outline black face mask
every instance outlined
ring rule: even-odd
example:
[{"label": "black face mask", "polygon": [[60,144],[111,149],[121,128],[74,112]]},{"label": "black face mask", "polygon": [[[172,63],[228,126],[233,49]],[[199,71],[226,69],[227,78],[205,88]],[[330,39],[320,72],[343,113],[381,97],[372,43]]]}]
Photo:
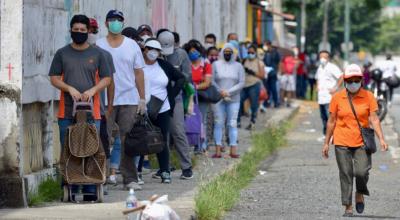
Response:
[{"label": "black face mask", "polygon": [[88,38],[88,33],[76,32],[72,32],[71,30],[71,37],[74,43],[78,44],[82,44],[86,42]]},{"label": "black face mask", "polygon": [[227,53],[225,54],[224,52],[224,57],[225,61],[230,61],[232,57],[232,54],[231,53]]}]

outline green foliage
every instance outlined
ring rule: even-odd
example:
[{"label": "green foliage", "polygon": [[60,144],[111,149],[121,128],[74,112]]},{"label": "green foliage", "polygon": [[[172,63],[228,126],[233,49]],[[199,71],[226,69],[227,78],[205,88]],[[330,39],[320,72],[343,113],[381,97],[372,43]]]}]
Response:
[{"label": "green foliage", "polygon": [[54,179],[50,177],[46,179],[46,180],[39,184],[37,192],[29,192],[28,195],[28,205],[31,206],[37,206],[43,204],[43,203],[58,200],[62,197],[63,191],[61,187],[61,180],[60,178]]},{"label": "green foliage", "polygon": [[196,214],[199,220],[210,220],[221,219],[226,211],[231,209],[235,204],[239,198],[240,194],[240,190],[247,186],[256,174],[256,171],[261,161],[265,159],[270,154],[278,147],[285,144],[284,136],[290,125],[286,123],[277,128],[272,127],[265,130],[264,132],[254,135],[252,139],[253,147],[250,151],[244,154],[240,162],[231,169],[207,183],[203,184],[200,188],[198,193],[195,198],[195,208]]},{"label": "green foliage", "polygon": [[386,18],[382,19],[381,24],[380,33],[377,38],[374,50],[375,49],[376,52],[389,52],[393,53],[400,52],[400,46],[398,42],[400,42],[400,31],[399,27],[400,21],[400,15],[399,15],[392,18]]}]

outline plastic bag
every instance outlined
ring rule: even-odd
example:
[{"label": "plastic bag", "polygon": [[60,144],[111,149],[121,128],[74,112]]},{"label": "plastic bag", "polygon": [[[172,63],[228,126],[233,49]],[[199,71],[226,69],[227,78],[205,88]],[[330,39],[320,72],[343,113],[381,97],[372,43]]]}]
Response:
[{"label": "plastic bag", "polygon": [[168,202],[168,197],[169,196],[165,195],[157,199],[153,202],[145,206],[147,207],[142,211],[141,215],[140,220],[180,220],[180,218],[176,213],[176,212],[169,207],[166,203]]}]

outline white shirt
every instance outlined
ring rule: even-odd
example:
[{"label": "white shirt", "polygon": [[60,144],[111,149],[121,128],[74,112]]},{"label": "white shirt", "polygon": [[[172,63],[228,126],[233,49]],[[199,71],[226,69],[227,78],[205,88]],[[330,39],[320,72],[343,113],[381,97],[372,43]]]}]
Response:
[{"label": "white shirt", "polygon": [[113,77],[115,86],[114,106],[123,105],[138,105],[140,99],[136,85],[135,78],[134,69],[142,69],[144,66],[144,61],[142,53],[137,43],[130,38],[124,37],[122,44],[116,48],[111,47],[108,42],[106,38],[104,38],[97,40],[96,45],[105,50],[111,53],[116,72],[115,72]]},{"label": "white shirt", "polygon": [[321,104],[329,104],[332,98],[332,96],[330,92],[331,89],[335,88],[339,79],[342,75],[342,71],[334,64],[330,62],[328,62],[325,66],[321,65],[319,67],[316,74],[316,79],[318,82],[318,103]]},{"label": "white shirt", "polygon": [[396,73],[397,68],[396,67],[396,63],[392,60],[385,60],[385,61],[381,63],[378,67],[382,70],[383,73],[382,78],[384,79],[389,78],[395,75]]},{"label": "white shirt", "polygon": [[164,101],[164,102],[159,112],[160,113],[166,112],[166,111],[170,110],[170,105],[169,103],[167,90],[168,80],[169,80],[162,68],[159,66],[158,62],[154,63],[155,64],[149,65],[145,64],[144,70],[145,78],[145,83],[148,88],[149,88],[146,92],[146,94],[152,95]]}]

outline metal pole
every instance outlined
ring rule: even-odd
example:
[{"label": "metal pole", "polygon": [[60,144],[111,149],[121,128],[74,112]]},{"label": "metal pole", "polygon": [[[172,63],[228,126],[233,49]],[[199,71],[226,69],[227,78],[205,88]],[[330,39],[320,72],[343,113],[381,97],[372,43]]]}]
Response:
[{"label": "metal pole", "polygon": [[329,49],[327,48],[328,38],[328,18],[329,0],[325,0],[324,3],[324,13],[323,30],[322,36],[323,48],[321,49]]},{"label": "metal pole", "polygon": [[350,47],[349,49],[350,35],[350,4],[349,0],[345,0],[345,25],[344,23],[345,29],[344,36],[345,44],[344,59],[348,64],[349,60],[349,53]]},{"label": "metal pole", "polygon": [[302,0],[301,5],[301,32],[300,45],[300,49],[303,53],[305,49],[305,40],[306,22],[306,0]]}]

